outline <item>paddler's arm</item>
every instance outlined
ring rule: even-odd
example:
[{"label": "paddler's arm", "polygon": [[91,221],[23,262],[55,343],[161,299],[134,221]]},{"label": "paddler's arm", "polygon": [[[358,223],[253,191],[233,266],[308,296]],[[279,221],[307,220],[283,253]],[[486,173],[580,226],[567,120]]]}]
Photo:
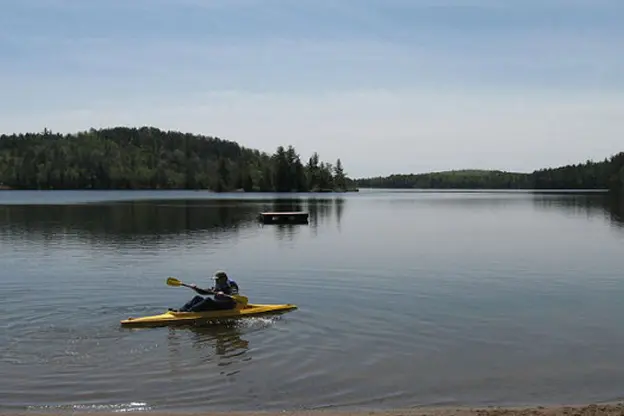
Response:
[{"label": "paddler's arm", "polygon": [[217,292],[213,292],[216,296],[214,297],[221,297],[228,298],[234,300],[233,296],[230,295],[223,292],[224,291],[219,291]]},{"label": "paddler's arm", "polygon": [[209,289],[207,290],[199,288],[194,284],[189,285],[190,289],[191,288],[199,294],[202,295],[211,295],[215,292]]}]

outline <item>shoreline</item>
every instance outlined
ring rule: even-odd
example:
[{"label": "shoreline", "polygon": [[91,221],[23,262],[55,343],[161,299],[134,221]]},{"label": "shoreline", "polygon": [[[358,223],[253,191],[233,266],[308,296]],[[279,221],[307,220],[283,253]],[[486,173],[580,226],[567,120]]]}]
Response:
[{"label": "shoreline", "polygon": [[[477,406],[433,407],[429,406],[383,410],[333,410],[329,409],[277,411],[221,411],[189,412],[164,410],[128,411],[129,413],[144,414],[152,414],[160,416],[294,416],[599,416],[624,416],[624,402],[610,402],[593,404],[577,405],[530,406],[489,406],[481,407]],[[0,410],[0,416],[42,416],[76,414],[95,414],[99,416],[109,416],[118,415],[119,412],[68,409],[57,411],[51,409],[46,411],[19,411],[13,412]]]}]

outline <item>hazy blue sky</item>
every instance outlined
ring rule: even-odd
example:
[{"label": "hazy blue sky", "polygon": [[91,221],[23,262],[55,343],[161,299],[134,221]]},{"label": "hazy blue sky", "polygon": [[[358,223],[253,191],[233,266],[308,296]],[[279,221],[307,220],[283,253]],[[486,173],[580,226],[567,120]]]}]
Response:
[{"label": "hazy blue sky", "polygon": [[271,152],[280,144],[293,144],[305,160],[316,149],[322,158],[332,161],[341,156],[349,175],[357,176],[463,168],[492,168],[519,171],[604,157],[624,148],[624,1],[578,0],[265,0],[0,0],[0,132],[39,131],[45,127],[64,132],[116,125],[150,126],[218,136]]}]

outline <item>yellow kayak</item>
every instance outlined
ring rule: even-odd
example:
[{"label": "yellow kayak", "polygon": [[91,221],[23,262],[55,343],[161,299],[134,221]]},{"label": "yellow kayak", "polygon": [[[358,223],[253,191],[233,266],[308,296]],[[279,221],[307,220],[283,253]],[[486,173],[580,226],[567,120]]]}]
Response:
[{"label": "yellow kayak", "polygon": [[225,320],[268,314],[284,312],[298,308],[292,304],[248,304],[241,308],[200,312],[180,312],[168,311],[161,314],[143,317],[133,318],[131,317],[121,321],[121,326],[158,326],[169,325],[192,324],[214,321]]}]

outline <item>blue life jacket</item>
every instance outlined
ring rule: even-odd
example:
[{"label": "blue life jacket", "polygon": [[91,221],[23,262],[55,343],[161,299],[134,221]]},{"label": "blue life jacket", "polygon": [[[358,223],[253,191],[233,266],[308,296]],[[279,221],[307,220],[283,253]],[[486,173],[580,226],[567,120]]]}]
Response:
[{"label": "blue life jacket", "polygon": [[239,290],[239,288],[236,282],[232,280],[228,280],[226,284],[228,286],[219,286],[215,285],[215,289],[218,290],[222,291],[227,294],[238,294]]}]

